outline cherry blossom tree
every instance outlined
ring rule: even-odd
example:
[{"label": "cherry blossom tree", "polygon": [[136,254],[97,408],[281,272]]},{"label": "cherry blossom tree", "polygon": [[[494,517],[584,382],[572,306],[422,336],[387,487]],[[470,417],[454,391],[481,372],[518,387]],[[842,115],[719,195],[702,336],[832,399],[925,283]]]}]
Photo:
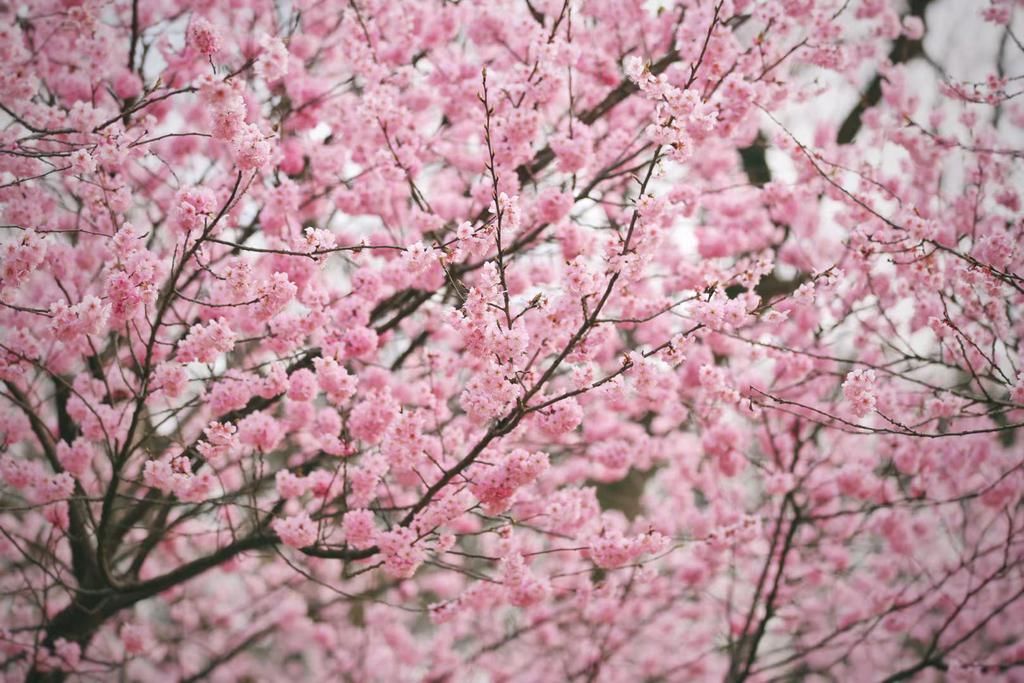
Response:
[{"label": "cherry blossom tree", "polygon": [[1024,172],[1024,4],[1013,0],[382,0],[29,0],[0,5],[0,670],[3,680],[356,681],[1024,680]]}]

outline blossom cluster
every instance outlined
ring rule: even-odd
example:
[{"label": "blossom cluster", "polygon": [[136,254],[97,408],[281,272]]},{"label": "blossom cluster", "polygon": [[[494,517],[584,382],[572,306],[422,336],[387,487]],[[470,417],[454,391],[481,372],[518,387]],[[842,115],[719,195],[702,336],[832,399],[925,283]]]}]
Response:
[{"label": "blossom cluster", "polygon": [[0,656],[0,680],[618,681],[787,680],[1023,679],[1024,459],[1024,201],[1021,3],[857,0],[389,0],[193,3],[37,0],[0,8]]}]

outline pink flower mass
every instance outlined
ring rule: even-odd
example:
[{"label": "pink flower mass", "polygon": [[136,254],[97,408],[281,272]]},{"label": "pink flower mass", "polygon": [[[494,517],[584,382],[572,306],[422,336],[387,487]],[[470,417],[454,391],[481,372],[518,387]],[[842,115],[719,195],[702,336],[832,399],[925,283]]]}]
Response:
[{"label": "pink flower mass", "polygon": [[0,681],[555,683],[1024,680],[1024,0],[28,0],[0,3]]}]

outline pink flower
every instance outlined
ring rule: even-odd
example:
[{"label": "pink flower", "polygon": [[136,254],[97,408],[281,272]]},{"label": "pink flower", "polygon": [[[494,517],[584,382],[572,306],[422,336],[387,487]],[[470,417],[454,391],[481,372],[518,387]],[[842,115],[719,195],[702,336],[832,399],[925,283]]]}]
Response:
[{"label": "pink flower", "polygon": [[498,464],[476,468],[470,490],[483,504],[489,513],[501,512],[508,507],[519,488],[533,481],[549,467],[547,454],[540,452],[531,453],[523,449],[516,449],[504,456]]},{"label": "pink flower", "polygon": [[560,191],[556,188],[545,188],[538,196],[537,200],[538,208],[538,218],[543,221],[549,223],[556,223],[566,216],[571,209],[574,203],[572,194]]},{"label": "pink flower", "polygon": [[706,453],[713,459],[719,470],[726,477],[736,476],[746,465],[746,461],[741,451],[742,444],[741,435],[734,425],[723,423],[719,423],[707,430],[702,437],[702,445]]},{"label": "pink flower", "polygon": [[365,327],[356,327],[348,330],[343,334],[342,341],[344,358],[356,358],[362,360],[370,360],[377,348],[378,344],[378,338],[376,332],[369,328]]},{"label": "pink flower", "polygon": [[556,436],[572,432],[583,420],[583,411],[578,402],[573,397],[559,401],[548,408],[540,412],[537,420],[540,427],[547,435]]},{"label": "pink flower", "polygon": [[516,553],[507,557],[502,560],[503,574],[503,583],[507,592],[509,603],[518,607],[526,607],[539,603],[549,595],[550,587],[546,581],[539,579],[531,573],[521,554]]},{"label": "pink flower", "polygon": [[842,387],[845,398],[851,403],[854,414],[862,418],[875,410],[877,399],[876,375],[873,369],[857,369],[847,375]]},{"label": "pink flower", "polygon": [[179,363],[168,362],[158,364],[153,372],[152,389],[163,393],[167,398],[177,398],[183,395],[188,385],[188,374],[185,368]]},{"label": "pink flower", "polygon": [[22,490],[34,486],[37,481],[41,481],[45,476],[41,463],[17,458],[4,454],[0,459],[0,474],[7,485],[17,490]]},{"label": "pink flower", "polygon": [[213,56],[221,50],[223,42],[219,32],[205,18],[194,18],[190,24],[188,34],[189,44],[195,48],[201,54],[208,57]]},{"label": "pink flower", "polygon": [[261,53],[255,64],[256,73],[269,82],[278,81],[288,73],[288,61],[289,57],[287,49],[279,38],[264,35],[258,40],[261,48]]},{"label": "pink flower", "polygon": [[24,282],[36,268],[42,264],[46,256],[47,242],[33,230],[26,230],[20,240],[9,242],[3,245],[0,255],[0,293],[5,289],[14,289]]},{"label": "pink flower", "polygon": [[86,439],[79,437],[70,445],[63,441],[59,442],[57,446],[57,456],[62,467],[75,478],[80,478],[88,469],[95,454],[93,448]]},{"label": "pink flower", "polygon": [[260,284],[257,289],[256,295],[259,301],[256,305],[256,320],[267,321],[283,309],[295,296],[297,288],[289,279],[287,273],[277,272],[271,276],[270,280]]},{"label": "pink flower", "polygon": [[307,513],[303,512],[289,517],[276,519],[272,523],[272,528],[278,534],[285,545],[296,548],[303,548],[313,545],[317,539],[317,527]]},{"label": "pink flower", "polygon": [[334,249],[337,245],[337,237],[331,231],[308,227],[303,230],[304,239],[309,253],[319,253],[328,252]]},{"label": "pink flower", "polygon": [[67,472],[63,472],[37,481],[36,486],[36,499],[41,503],[48,503],[65,500],[71,497],[74,492],[75,482],[71,473]]},{"label": "pink flower", "polygon": [[187,187],[178,191],[172,213],[172,220],[175,226],[182,232],[187,234],[196,231],[202,231],[212,219],[217,209],[216,199],[212,190],[206,187]]},{"label": "pink flower", "polygon": [[203,363],[213,363],[220,354],[230,352],[234,347],[236,336],[224,318],[220,318],[205,325],[196,325],[191,328],[188,334],[178,347],[177,359],[184,363],[196,361]]},{"label": "pink flower", "polygon": [[377,532],[374,515],[369,509],[348,510],[344,515],[342,521],[342,528],[346,543],[357,549],[365,549],[371,547],[375,541]]},{"label": "pink flower", "polygon": [[172,453],[158,460],[150,460],[145,463],[143,471],[143,480],[146,485],[159,489],[164,493],[172,493],[184,502],[203,502],[212,494],[216,481],[214,475],[208,468],[197,474],[193,473],[191,461],[186,457]]},{"label": "pink flower", "polygon": [[497,418],[509,410],[514,403],[517,393],[516,385],[508,380],[502,367],[494,363],[490,363],[470,379],[460,397],[460,401],[469,416],[475,421],[482,422]]},{"label": "pink flower", "polygon": [[400,408],[399,404],[394,400],[389,391],[375,392],[356,405],[350,413],[349,426],[351,434],[356,438],[370,444],[379,443],[383,438],[387,430],[398,415]]},{"label": "pink flower", "polygon": [[44,519],[55,527],[65,532],[68,531],[70,524],[70,516],[67,501],[58,501],[45,505],[43,513]]},{"label": "pink flower", "polygon": [[222,415],[243,408],[252,397],[254,393],[252,384],[245,375],[232,371],[228,371],[211,387],[205,397],[213,414]]},{"label": "pink flower", "polygon": [[587,553],[597,566],[604,568],[610,568],[619,567],[634,562],[642,555],[662,552],[668,545],[668,539],[656,531],[652,531],[635,537],[626,537],[617,532],[606,532],[593,541]]},{"label": "pink flower", "polygon": [[149,628],[145,625],[134,623],[125,623],[120,630],[120,637],[125,649],[125,652],[130,655],[138,655],[143,653],[151,646],[152,638],[152,634]]},{"label": "pink flower", "polygon": [[573,134],[571,138],[568,134],[557,134],[551,137],[549,143],[558,160],[559,169],[569,173],[575,173],[581,171],[589,163],[592,152],[591,148],[592,138],[589,128],[577,124],[573,128]]},{"label": "pink flower", "polygon": [[276,419],[261,411],[256,411],[241,420],[237,426],[239,440],[242,444],[258,450],[264,453],[269,453],[276,449],[285,436],[284,430]]},{"label": "pink flower", "polygon": [[214,125],[213,134],[218,138],[232,143],[242,135],[246,117],[245,103],[241,96],[235,81],[229,82],[212,78],[207,78],[201,82],[199,95],[206,105],[211,108],[211,117]]},{"label": "pink flower", "polygon": [[416,516],[411,527],[421,536],[435,531],[439,528],[456,520],[467,510],[471,508],[473,504],[470,496],[465,491],[456,493],[448,493],[436,499]]},{"label": "pink flower", "polygon": [[[879,680],[920,669],[920,644],[935,642],[933,678],[1015,677],[1024,654],[1014,597],[1024,556],[1024,290],[1024,188],[1021,165],[1024,89],[1012,26],[1024,0],[912,3],[891,0],[485,1],[472,2],[39,0],[9,3],[0,25],[0,565],[0,678],[138,679],[309,680],[708,680],[737,668],[723,638],[744,645],[770,615],[762,647],[741,647],[748,678],[818,672],[838,680]],[[988,31],[1006,50],[946,50],[940,73],[891,49]],[[870,102],[834,107],[834,83],[863,87],[877,79]]]},{"label": "pink flower", "polygon": [[385,565],[385,569],[390,575],[400,578],[408,578],[412,576],[418,567],[425,560],[425,554],[421,546],[414,545],[416,541],[416,535],[410,528],[398,527],[390,531],[380,532],[377,536],[377,545],[380,549]]},{"label": "pink flower", "polygon": [[308,489],[309,485],[308,480],[304,477],[300,477],[287,470],[279,470],[275,476],[276,486],[279,495],[284,499],[296,498],[302,496]]},{"label": "pink flower", "polygon": [[81,302],[70,307],[63,301],[56,302],[50,306],[53,334],[59,341],[70,342],[81,336],[97,335],[104,331],[110,314],[111,308],[109,304],[104,304],[97,298],[91,295],[85,297]]},{"label": "pink flower", "polygon": [[354,394],[357,386],[357,381],[355,377],[349,374],[345,368],[332,358],[325,358],[321,357],[314,360],[314,366],[318,383],[321,389],[325,392],[330,403],[337,405],[347,400]]},{"label": "pink flower", "polygon": [[205,439],[197,445],[197,450],[208,460],[214,464],[218,464],[233,453],[239,447],[239,441],[236,435],[236,427],[230,423],[211,422],[204,430]]},{"label": "pink flower", "polygon": [[925,30],[923,21],[920,17],[912,15],[908,15],[903,18],[903,33],[909,40],[920,40],[924,34]]},{"label": "pink flower", "polygon": [[316,396],[317,390],[317,379],[313,372],[304,368],[300,368],[292,373],[289,377],[289,387],[287,393],[288,398],[295,401],[310,401]]},{"label": "pink flower", "polygon": [[235,161],[240,169],[261,171],[266,169],[273,160],[274,147],[270,136],[262,132],[257,126],[252,124],[238,123],[236,119],[230,117],[223,125],[228,126],[236,127],[232,132],[232,150]]}]

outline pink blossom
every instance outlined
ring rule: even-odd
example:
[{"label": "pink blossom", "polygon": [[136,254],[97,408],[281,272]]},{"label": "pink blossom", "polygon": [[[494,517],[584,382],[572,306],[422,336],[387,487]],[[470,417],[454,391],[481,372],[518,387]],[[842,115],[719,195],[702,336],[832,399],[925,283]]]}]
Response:
[{"label": "pink blossom", "polygon": [[599,567],[606,568],[618,567],[632,562],[645,553],[657,553],[662,551],[668,546],[668,540],[655,530],[638,536],[627,537],[615,532],[608,532],[595,539],[587,552],[590,557]]},{"label": "pink blossom", "polygon": [[343,358],[357,358],[361,360],[370,360],[377,348],[378,342],[378,335],[372,330],[365,327],[357,327],[347,330],[342,337]]},{"label": "pink blossom", "polygon": [[342,521],[342,527],[347,544],[357,549],[363,549],[368,548],[374,544],[377,534],[374,516],[370,510],[361,509],[346,511]]},{"label": "pink blossom", "polygon": [[482,422],[499,417],[511,407],[517,394],[515,385],[509,381],[501,367],[495,364],[490,364],[485,370],[476,375],[467,385],[461,396],[460,400],[468,414],[474,419]]},{"label": "pink blossom", "polygon": [[186,369],[178,363],[159,363],[153,371],[153,390],[162,392],[167,398],[178,398],[184,394],[188,385],[188,375]]},{"label": "pink blossom", "polygon": [[288,73],[288,53],[286,48],[279,38],[263,35],[259,41],[261,53],[256,63],[256,72],[268,82],[278,81]]},{"label": "pink blossom", "polygon": [[46,476],[40,463],[5,455],[0,458],[0,470],[5,484],[17,490],[22,490],[33,486]]},{"label": "pink blossom", "polygon": [[854,414],[860,417],[864,417],[875,410],[877,400],[876,387],[877,379],[874,369],[857,369],[848,374],[842,385],[844,396],[851,403]]},{"label": "pink blossom", "polygon": [[317,379],[313,372],[305,368],[301,368],[293,372],[289,377],[289,387],[287,393],[288,398],[297,401],[308,401],[313,399],[317,392]]},{"label": "pink blossom", "polygon": [[527,607],[543,600],[547,597],[550,589],[549,585],[532,574],[520,554],[515,554],[503,559],[503,582],[508,594],[508,599],[511,604],[518,607]]},{"label": "pink blossom", "polygon": [[221,354],[230,352],[234,347],[236,336],[224,318],[220,318],[205,325],[197,325],[191,328],[188,334],[178,347],[177,359],[181,362],[190,362],[213,363]]},{"label": "pink blossom", "polygon": [[59,442],[57,446],[57,456],[62,467],[75,478],[81,478],[89,468],[95,454],[93,448],[86,439],[79,437],[73,441],[70,445],[63,441]]},{"label": "pink blossom", "polygon": [[196,231],[202,231],[208,226],[217,209],[215,196],[212,190],[206,187],[188,187],[178,191],[176,196],[173,214],[173,220],[178,229],[186,234]]},{"label": "pink blossom", "polygon": [[314,362],[317,380],[320,387],[326,394],[329,401],[333,404],[339,404],[347,400],[354,394],[357,386],[356,378],[349,374],[345,368],[332,358],[316,358]]},{"label": "pink blossom", "polygon": [[300,477],[286,470],[279,470],[275,477],[277,491],[282,498],[287,499],[300,497],[309,489],[309,481],[304,477]]},{"label": "pink blossom", "polygon": [[120,637],[126,653],[130,655],[139,655],[146,651],[147,648],[151,646],[152,638],[152,634],[149,628],[143,624],[127,623],[120,628]]},{"label": "pink blossom", "polygon": [[240,443],[236,435],[236,427],[230,423],[211,422],[204,430],[205,439],[197,444],[197,450],[208,460],[216,464],[233,454],[238,448]]},{"label": "pink blossom", "polygon": [[55,337],[60,341],[69,342],[81,336],[97,335],[103,332],[110,314],[110,305],[102,303],[99,299],[93,296],[87,296],[80,303],[70,306],[63,302],[57,302],[51,305],[50,311],[52,316],[53,332]]},{"label": "pink blossom", "polygon": [[557,402],[545,411],[541,411],[538,419],[541,429],[553,436],[567,433],[573,431],[581,422],[583,418],[583,410],[575,399],[569,398]]},{"label": "pink blossom", "polygon": [[399,405],[391,396],[389,392],[378,392],[355,405],[350,414],[349,426],[351,432],[354,437],[368,443],[378,443],[384,436],[386,431],[399,414]]},{"label": "pink blossom", "polygon": [[220,34],[213,25],[204,18],[199,17],[193,19],[189,27],[189,42],[199,52],[205,56],[212,56],[218,53],[222,48],[223,42]]},{"label": "pink blossom", "polygon": [[289,279],[287,273],[277,272],[271,276],[270,280],[261,284],[257,287],[256,296],[259,301],[256,305],[256,315],[259,320],[268,320],[283,309],[295,296],[297,288]]},{"label": "pink blossom", "polygon": [[257,411],[246,417],[237,424],[238,438],[242,444],[258,450],[264,453],[268,453],[274,450],[286,436],[279,422],[274,418],[262,411]]},{"label": "pink blossom", "polygon": [[310,546],[316,542],[318,533],[316,523],[312,521],[307,513],[303,512],[296,515],[275,519],[272,525],[273,530],[278,534],[285,545],[296,548],[302,548]]},{"label": "pink blossom", "polygon": [[559,168],[564,171],[572,173],[581,171],[589,162],[589,157],[591,153],[591,136],[588,129],[582,126],[574,127],[573,135],[559,134],[552,137],[550,143],[551,147],[559,161]]},{"label": "pink blossom", "polygon": [[[838,680],[1019,678],[1020,567],[1024,565],[1024,320],[1024,213],[1020,144],[1024,121],[1014,1],[899,3],[882,0],[379,2],[364,0],[202,3],[64,1],[15,3],[0,24],[0,455],[0,659],[10,680],[538,680],[656,681],[822,677]],[[1006,38],[1005,50],[986,50],[979,39],[942,51],[936,44],[992,34]]]},{"label": "pink blossom", "polygon": [[0,253],[0,290],[17,288],[24,281],[28,278],[32,271],[42,263],[46,254],[46,241],[33,230],[27,230],[19,241],[4,244]]},{"label": "pink blossom", "polygon": [[541,452],[531,453],[523,449],[516,449],[503,457],[499,464],[479,469],[470,488],[473,493],[485,506],[490,512],[498,512],[506,509],[519,488],[533,481],[549,467],[548,456]]},{"label": "pink blossom", "polygon": [[43,478],[37,481],[35,485],[36,491],[36,498],[41,503],[47,503],[69,499],[73,495],[75,483],[71,472],[64,472],[52,476]]},{"label": "pink blossom", "polygon": [[404,527],[399,527],[390,531],[378,533],[376,542],[384,559],[385,569],[391,576],[402,578],[410,578],[426,557],[422,546],[416,545],[416,537],[413,531]]}]

